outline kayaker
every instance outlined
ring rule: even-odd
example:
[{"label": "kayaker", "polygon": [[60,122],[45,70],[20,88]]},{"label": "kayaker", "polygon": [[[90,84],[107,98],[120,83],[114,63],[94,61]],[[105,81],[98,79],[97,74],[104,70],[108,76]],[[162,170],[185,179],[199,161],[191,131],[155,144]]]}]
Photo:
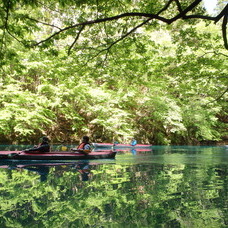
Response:
[{"label": "kayaker", "polygon": [[132,145],[130,146],[136,146],[137,142],[137,140],[133,138],[130,144]]},{"label": "kayaker", "polygon": [[118,141],[114,141],[113,144],[113,146],[115,146],[119,144],[119,142]]},{"label": "kayaker", "polygon": [[87,136],[83,136],[82,141],[78,146],[77,148],[70,149],[74,151],[79,151],[79,152],[81,151],[87,154],[88,153],[90,153],[92,149],[92,147],[89,141],[89,137]]},{"label": "kayaker", "polygon": [[38,152],[43,153],[50,152],[50,149],[49,140],[47,136],[43,136],[41,139],[41,143],[37,146],[35,146],[32,148],[24,150],[26,152]]}]

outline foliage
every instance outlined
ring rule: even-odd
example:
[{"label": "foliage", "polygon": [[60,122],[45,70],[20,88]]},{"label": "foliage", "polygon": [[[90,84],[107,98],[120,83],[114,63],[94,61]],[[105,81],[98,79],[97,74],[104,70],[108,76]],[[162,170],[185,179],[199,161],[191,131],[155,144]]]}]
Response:
[{"label": "foliage", "polygon": [[[107,17],[123,13],[127,9],[132,12],[143,11],[157,12],[161,7],[161,3],[156,1],[145,4],[136,1],[133,5],[128,1],[123,1],[121,6],[116,2],[99,1],[98,6],[96,1],[77,1],[76,6],[74,1],[52,1],[32,1],[2,1],[3,7],[0,12],[1,22],[5,29],[1,30],[0,35],[2,40],[0,50],[1,59],[0,78],[0,130],[1,142],[33,142],[43,134],[49,135],[53,142],[60,141],[74,142],[86,134],[90,136],[92,141],[111,141],[115,140],[128,142],[133,135],[140,142],[158,144],[193,144],[205,141],[218,141],[226,137],[225,125],[227,112],[226,102],[227,80],[227,53],[223,47],[219,24],[215,25],[201,21],[190,20],[186,23],[180,20],[171,25],[167,25],[158,21],[154,21],[136,29],[139,18],[122,18],[111,22],[107,21],[103,24],[96,23],[81,30],[68,29],[64,32],[31,49],[31,44],[38,40],[43,40],[60,28],[84,21],[88,18]],[[164,17],[175,15],[175,4],[171,4],[168,10],[163,12]],[[199,6],[196,11],[200,13],[205,12]],[[186,7],[187,1],[182,1],[182,7]],[[48,25],[44,23],[45,19]]]},{"label": "foliage", "polygon": [[[2,11],[0,11],[3,35],[2,36],[2,43],[6,44],[8,37],[12,37],[25,46],[40,46],[45,48],[50,46],[59,41],[65,46],[68,46],[68,53],[75,48],[75,44],[79,42],[79,46],[85,47],[89,45],[98,50],[109,50],[112,46],[134,33],[137,29],[149,24],[155,26],[160,23],[173,24],[178,21],[185,20],[192,25],[196,20],[214,21],[215,23],[222,22],[221,29],[225,48],[228,49],[227,44],[226,28],[227,22],[227,12],[228,6],[224,6],[220,12],[218,11],[216,16],[208,16],[202,5],[202,0],[189,1],[183,0],[156,1],[152,0],[148,3],[147,1],[140,1],[130,2],[127,0],[123,0],[115,2],[111,1],[77,1],[77,2],[70,0],[63,3],[63,0],[55,1],[34,1],[14,1],[10,0],[1,2]],[[96,35],[97,39],[96,43],[92,38]],[[44,29],[39,29],[42,24]],[[34,35],[34,31],[39,32]],[[224,2],[220,7],[226,4]]]}]

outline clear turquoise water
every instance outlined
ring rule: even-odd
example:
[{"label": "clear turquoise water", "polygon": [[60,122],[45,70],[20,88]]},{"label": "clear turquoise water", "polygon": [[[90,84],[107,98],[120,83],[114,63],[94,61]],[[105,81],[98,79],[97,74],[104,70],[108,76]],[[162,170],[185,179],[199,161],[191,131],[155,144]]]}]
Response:
[{"label": "clear turquoise water", "polygon": [[34,164],[1,161],[0,166],[0,227],[133,227],[228,227],[228,148],[224,146],[220,147],[169,146],[153,146],[151,151],[119,151],[114,160],[101,160],[57,163]]}]

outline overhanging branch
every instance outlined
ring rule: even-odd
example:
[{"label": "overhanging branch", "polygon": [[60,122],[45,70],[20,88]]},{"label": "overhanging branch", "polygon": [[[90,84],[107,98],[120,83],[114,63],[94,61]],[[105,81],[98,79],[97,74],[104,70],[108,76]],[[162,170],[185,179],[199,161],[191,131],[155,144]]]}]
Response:
[{"label": "overhanging branch", "polygon": [[[84,27],[96,24],[107,22],[116,21],[122,18],[137,18],[141,19],[146,17],[149,21],[153,19],[163,22],[167,24],[171,24],[176,21],[180,19],[200,19],[214,21],[215,23],[222,19],[223,16],[222,32],[224,43],[225,48],[228,49],[228,45],[226,31],[227,20],[228,4],[227,5],[218,16],[215,17],[198,14],[189,14],[192,10],[198,6],[203,0],[196,0],[192,2],[189,6],[184,9],[182,9],[181,5],[179,0],[169,0],[165,6],[156,14],[145,13],[137,12],[131,12],[125,13],[110,17],[100,18],[94,20],[90,20],[86,21],[62,28],[39,21],[35,20],[37,19],[28,18],[43,24],[57,28],[58,30],[46,38],[33,44],[32,46],[38,46],[44,43],[69,30],[74,29],[81,26],[84,30]],[[177,7],[179,13],[175,16],[171,18],[166,18],[159,15],[170,7],[171,3],[176,3]],[[82,30],[80,29],[78,34],[68,51],[70,53],[71,50],[80,36]],[[121,40],[125,38],[125,37],[130,34],[126,34]]]},{"label": "overhanging branch", "polygon": [[228,49],[227,34],[227,26],[226,28],[227,24],[227,19],[228,15],[224,15],[222,26],[222,31],[224,43],[225,48]]},{"label": "overhanging branch", "polygon": [[215,21],[216,24],[223,16],[228,16],[228,4],[227,4],[224,9],[220,12],[220,14],[216,16]]},{"label": "overhanging branch", "polygon": [[25,17],[30,20],[35,21],[37,23],[41,24],[55,28],[59,29],[60,31],[61,29],[61,28],[55,25],[40,21],[34,18],[28,17],[29,16]]},{"label": "overhanging branch", "polygon": [[68,30],[73,29],[80,26],[86,26],[94,24],[102,23],[104,22],[117,20],[121,18],[132,17],[141,17],[139,18],[146,17],[152,19],[156,19],[164,22],[167,23],[169,22],[169,20],[163,17],[161,17],[155,14],[141,13],[134,12],[132,13],[126,13],[118,15],[111,17],[110,17],[99,19],[88,21],[87,21],[66,27],[54,33],[50,36],[45,39],[40,41],[35,44],[35,46],[37,46],[53,38],[61,33],[62,33]]},{"label": "overhanging branch", "polygon": [[181,18],[185,18],[186,14],[192,10],[197,6],[199,5],[202,0],[195,0],[192,4],[187,7],[187,8],[180,12],[181,13],[171,19],[170,20],[169,22],[170,24],[177,20]]},{"label": "overhanging branch", "polygon": [[80,35],[85,26],[82,26],[77,35],[74,41],[71,45],[68,50],[68,55],[70,55],[71,50],[79,38]]},{"label": "overhanging branch", "polygon": [[167,4],[157,13],[157,15],[161,14],[163,12],[168,9],[172,2],[176,0],[169,0]]},{"label": "overhanging branch", "polygon": [[120,38],[114,42],[107,48],[104,50],[107,50],[111,48],[111,47],[125,38],[135,31],[139,28],[141,27],[150,21],[152,19],[147,19],[147,20],[143,22],[137,26],[135,27],[125,34]]},{"label": "overhanging branch", "polygon": [[147,20],[141,23],[137,26],[132,29],[121,37],[115,41],[106,48],[101,50],[94,56],[92,56],[94,57],[90,59],[93,59],[94,58],[103,52],[106,51],[108,52],[112,47],[114,45],[122,40],[128,36],[139,28],[141,27],[150,21],[152,19],[147,19]]}]

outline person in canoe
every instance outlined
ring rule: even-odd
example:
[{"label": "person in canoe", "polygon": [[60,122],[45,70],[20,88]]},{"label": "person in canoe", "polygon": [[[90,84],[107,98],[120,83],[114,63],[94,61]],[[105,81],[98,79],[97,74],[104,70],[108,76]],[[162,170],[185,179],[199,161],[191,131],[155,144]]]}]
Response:
[{"label": "person in canoe", "polygon": [[133,138],[130,144],[132,145],[130,146],[136,146],[137,144],[137,140]]},{"label": "person in canoe", "polygon": [[41,139],[41,141],[39,145],[35,146],[32,148],[24,150],[24,152],[30,152],[39,153],[43,153],[50,152],[50,149],[49,140],[47,136],[43,136]]},{"label": "person in canoe", "polygon": [[87,154],[91,152],[92,151],[92,147],[89,141],[89,137],[87,136],[83,136],[82,141],[78,146],[77,148],[73,148],[71,149],[72,151],[81,152]]}]

